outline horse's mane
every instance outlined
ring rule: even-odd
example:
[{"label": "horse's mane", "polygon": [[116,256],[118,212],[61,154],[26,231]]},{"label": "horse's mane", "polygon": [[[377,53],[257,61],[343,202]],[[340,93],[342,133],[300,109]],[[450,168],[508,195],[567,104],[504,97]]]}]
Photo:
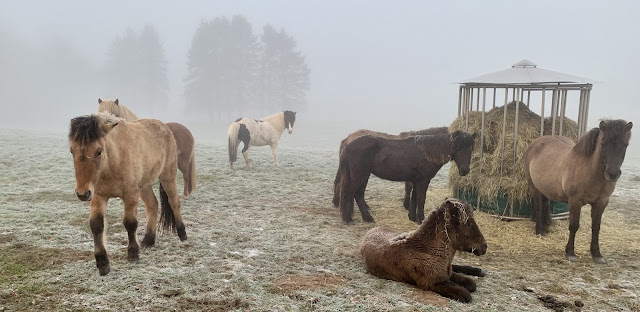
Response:
[{"label": "horse's mane", "polygon": [[422,235],[434,235],[437,230],[437,225],[444,222],[439,220],[444,220],[445,225],[444,229],[446,232],[446,224],[453,218],[447,208],[447,203],[453,204],[458,210],[458,219],[461,224],[465,224],[470,218],[473,218],[473,210],[469,204],[458,199],[454,198],[448,198],[439,206],[434,208],[417,229],[409,234],[408,239],[415,238],[423,239]]},{"label": "horse's mane", "polygon": [[427,159],[436,161],[440,161],[444,157],[448,159],[450,155],[451,148],[449,143],[451,135],[449,134],[439,134],[437,135],[418,135],[414,136],[416,144],[421,145],[426,145],[429,147],[422,149],[426,154]]},{"label": "horse's mane", "polygon": [[124,121],[123,119],[107,113],[99,113],[97,114],[81,116],[71,119],[70,124],[70,129],[68,137],[70,141],[78,142],[83,145],[89,144],[99,139],[103,136],[103,133],[100,126],[106,123],[116,124]]},{"label": "horse's mane", "polygon": [[[572,151],[584,157],[588,157],[592,155],[597,147],[598,139],[599,135],[601,131],[599,127],[595,127],[597,128],[593,128],[579,139],[576,144],[573,148]],[[604,128],[610,133],[614,136],[621,135],[625,128],[626,128],[627,122],[623,120],[614,120],[606,119],[602,120]]]}]

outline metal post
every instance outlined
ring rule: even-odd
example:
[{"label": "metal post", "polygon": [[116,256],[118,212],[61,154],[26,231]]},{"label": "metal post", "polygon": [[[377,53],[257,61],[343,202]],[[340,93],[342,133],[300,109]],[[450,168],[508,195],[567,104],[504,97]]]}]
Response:
[{"label": "metal post", "polygon": [[559,131],[559,135],[564,135],[563,132],[563,127],[565,112],[566,106],[567,90],[561,90],[562,92],[562,97],[560,113],[560,120]]},{"label": "metal post", "polygon": [[546,91],[544,87],[542,90],[542,102],[541,107],[542,105],[541,114],[541,118],[540,122],[541,126],[540,132],[540,136],[543,136],[544,134],[544,117],[545,101],[545,97]]},{"label": "metal post", "polygon": [[470,88],[470,92],[469,103],[470,103],[469,108],[470,111],[473,111],[473,101],[474,89],[472,88]]},{"label": "metal post", "polygon": [[[517,152],[518,132],[519,112],[519,108],[521,104],[521,103],[516,102],[515,105],[516,105],[515,112],[515,117],[514,138],[514,166],[517,161]],[[516,89],[520,93],[519,96],[523,98],[523,91],[525,91],[521,88]]]},{"label": "metal post", "polygon": [[585,105],[584,124],[584,128],[583,132],[586,132],[588,128],[588,118],[589,110],[590,98],[591,88],[587,89]]},{"label": "metal post", "polygon": [[497,88],[494,87],[493,90],[493,108],[495,108],[496,102],[496,92]]},{"label": "metal post", "polygon": [[578,118],[578,138],[582,137],[583,132],[584,112],[585,94],[585,90],[581,88],[580,93],[579,107]]},{"label": "metal post", "polygon": [[462,85],[459,89],[459,93],[458,106],[458,111],[457,116],[460,117],[461,113],[462,97],[462,92],[463,90]]},{"label": "metal post", "polygon": [[480,139],[480,150],[481,160],[483,157],[484,141],[485,121],[485,113],[486,93],[486,87],[484,87],[483,90],[482,112],[481,130]]},{"label": "metal post", "polygon": [[529,109],[530,105],[530,98],[531,92],[529,89],[527,92],[527,106]]},{"label": "metal post", "polygon": [[476,111],[479,111],[480,97],[480,88],[478,88],[477,96],[476,107]]},{"label": "metal post", "polygon": [[468,131],[469,117],[469,95],[470,91],[469,88],[466,88],[465,97],[465,132]]},{"label": "metal post", "polygon": [[500,167],[501,177],[502,175],[503,169],[504,155],[504,151],[506,132],[506,124],[507,114],[508,94],[508,88],[505,88],[505,97],[504,106],[503,111],[504,109],[503,126],[502,136],[501,147],[501,163]]},{"label": "metal post", "polygon": [[558,89],[556,88],[554,88],[552,98],[552,106],[551,110],[552,120],[552,129],[551,134],[552,136],[555,135],[555,127],[556,119],[557,111],[556,113],[557,107]]}]

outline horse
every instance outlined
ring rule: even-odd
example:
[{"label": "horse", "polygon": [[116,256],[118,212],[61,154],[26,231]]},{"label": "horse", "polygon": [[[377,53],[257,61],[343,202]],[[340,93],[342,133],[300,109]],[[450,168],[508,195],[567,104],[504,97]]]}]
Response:
[{"label": "horse", "polygon": [[460,175],[464,176],[470,172],[469,168],[476,135],[460,131],[447,134],[431,135],[419,135],[402,139],[388,139],[367,135],[357,138],[345,147],[340,156],[338,172],[340,176],[340,200],[339,205],[343,221],[352,226],[353,201],[355,197],[364,222],[375,222],[369,211],[369,207],[364,199],[364,195],[369,177],[372,173],[382,179],[394,181],[410,181],[413,185],[411,204],[408,215],[410,220],[420,223],[424,220],[424,204],[429,183],[442,166],[452,160],[457,164]]},{"label": "horse", "polygon": [[244,143],[242,152],[247,168],[251,169],[251,165],[248,156],[248,151],[251,146],[263,146],[268,145],[271,147],[273,156],[273,164],[278,167],[277,153],[278,141],[285,129],[292,134],[296,116],[296,112],[286,110],[276,114],[265,117],[259,120],[248,118],[239,118],[232,123],[228,129],[228,144],[230,168],[233,169],[233,164],[237,159],[237,152],[240,142]]},{"label": "horse", "polygon": [[528,181],[529,191],[533,201],[533,218],[536,222],[536,234],[544,235],[551,220],[549,205],[550,200],[569,203],[569,239],[565,249],[566,257],[570,262],[578,261],[574,249],[574,239],[579,226],[581,207],[586,204],[591,204],[592,234],[590,250],[593,261],[597,263],[607,263],[599,251],[599,233],[602,215],[621,173],[620,169],[623,162],[631,134],[632,123],[621,120],[602,120],[597,128],[592,129],[584,135],[575,143],[568,138],[560,136],[545,136],[535,139],[525,151],[525,175]]},{"label": "horse", "polygon": [[76,181],[75,194],[82,201],[90,201],[91,212],[89,222],[94,242],[94,254],[100,275],[107,275],[110,270],[109,261],[104,242],[105,214],[106,205],[110,198],[118,197],[123,200],[124,208],[123,224],[128,234],[128,261],[135,261],[139,260],[139,246],[136,238],[138,201],[141,197],[145,205],[147,220],[145,236],[141,243],[142,247],[149,247],[155,245],[156,229],[158,222],[158,202],[153,192],[152,183],[156,180],[160,180],[161,213],[160,220],[163,230],[176,231],[181,241],[188,239],[180,212],[181,207],[176,185],[177,165],[176,143],[170,129],[163,122],[153,119],[144,119],[132,122],[104,113],[71,118],[68,138],[74,164]]},{"label": "horse", "polygon": [[367,272],[379,278],[397,281],[414,285],[424,290],[435,292],[445,297],[467,303],[472,300],[470,292],[476,291],[476,284],[474,280],[455,272],[458,267],[451,264],[457,250],[466,251],[480,256],[486,253],[487,244],[473,217],[473,210],[469,204],[456,199],[448,198],[430,213],[427,218],[415,231],[408,233],[399,233],[385,227],[376,227],[368,231],[363,238],[360,251],[366,267]]},{"label": "horse", "polygon": [[103,100],[99,98],[98,101],[99,106],[98,107],[98,112],[106,112],[110,113],[127,121],[133,121],[139,119],[134,113],[125,106],[120,104],[118,99],[114,100],[115,101],[109,100]]},{"label": "horse", "polygon": [[[195,188],[197,179],[195,165],[195,142],[192,134],[184,125],[177,123],[167,123],[174,136],[177,145],[178,161],[178,169],[182,172],[183,178],[183,193],[182,198],[187,198]],[[103,100],[99,98],[98,101],[99,105],[98,112],[106,112],[129,121],[133,121],[139,118],[125,106],[119,103],[118,98],[114,101],[108,100]]]},{"label": "horse", "polygon": [[[410,136],[421,135],[427,135],[444,134],[448,133],[448,127],[436,127],[415,131],[402,132],[398,135],[394,135],[365,129],[361,129],[349,134],[346,138],[341,141],[339,152],[340,154],[348,144],[358,137],[365,135],[370,135],[390,139],[403,139]],[[413,186],[411,182],[405,182],[405,192],[403,204],[406,210],[409,210],[411,193]],[[337,208],[339,204],[339,175],[336,175],[334,182],[334,188],[333,205]]]}]

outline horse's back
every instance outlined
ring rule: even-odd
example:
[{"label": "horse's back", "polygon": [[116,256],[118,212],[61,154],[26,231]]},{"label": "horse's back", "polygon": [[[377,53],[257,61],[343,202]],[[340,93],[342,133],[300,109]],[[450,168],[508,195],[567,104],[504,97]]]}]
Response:
[{"label": "horse's back", "polygon": [[[120,143],[128,149],[133,150],[132,157],[142,158],[143,171],[149,170],[153,171],[157,170],[162,171],[167,167],[173,167],[173,171],[177,170],[176,158],[177,156],[177,150],[176,141],[171,130],[167,125],[160,121],[155,119],[140,119],[132,122],[126,123],[127,128],[126,133],[119,138],[123,141]],[[156,173],[151,175],[157,178]]]},{"label": "horse's back", "polygon": [[179,123],[171,122],[166,124],[173,134],[177,144],[182,145],[178,147],[178,150],[185,151],[191,151],[193,148],[195,142],[192,133],[183,125]]},{"label": "horse's back", "polygon": [[384,227],[375,227],[367,232],[363,237],[360,251],[368,272],[381,278],[396,279],[392,273],[393,269],[389,267],[388,261],[393,255],[392,247],[393,239],[401,233],[399,233]]},{"label": "horse's back", "polygon": [[567,158],[571,156],[571,150],[575,144],[571,139],[561,136],[544,136],[534,140],[529,146],[525,152],[525,172],[537,189],[547,197],[551,199],[565,201],[567,200],[563,190],[563,175],[565,171]]}]

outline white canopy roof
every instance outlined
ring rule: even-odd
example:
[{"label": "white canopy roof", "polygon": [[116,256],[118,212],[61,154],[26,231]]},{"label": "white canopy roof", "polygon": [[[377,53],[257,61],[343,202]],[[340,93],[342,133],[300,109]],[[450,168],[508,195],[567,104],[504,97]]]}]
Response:
[{"label": "white canopy roof", "polygon": [[596,81],[590,79],[561,73],[540,68],[535,64],[525,59],[515,64],[510,68],[459,82],[461,84],[523,84],[530,85],[556,83],[563,84],[563,83],[576,84],[592,84]]}]

